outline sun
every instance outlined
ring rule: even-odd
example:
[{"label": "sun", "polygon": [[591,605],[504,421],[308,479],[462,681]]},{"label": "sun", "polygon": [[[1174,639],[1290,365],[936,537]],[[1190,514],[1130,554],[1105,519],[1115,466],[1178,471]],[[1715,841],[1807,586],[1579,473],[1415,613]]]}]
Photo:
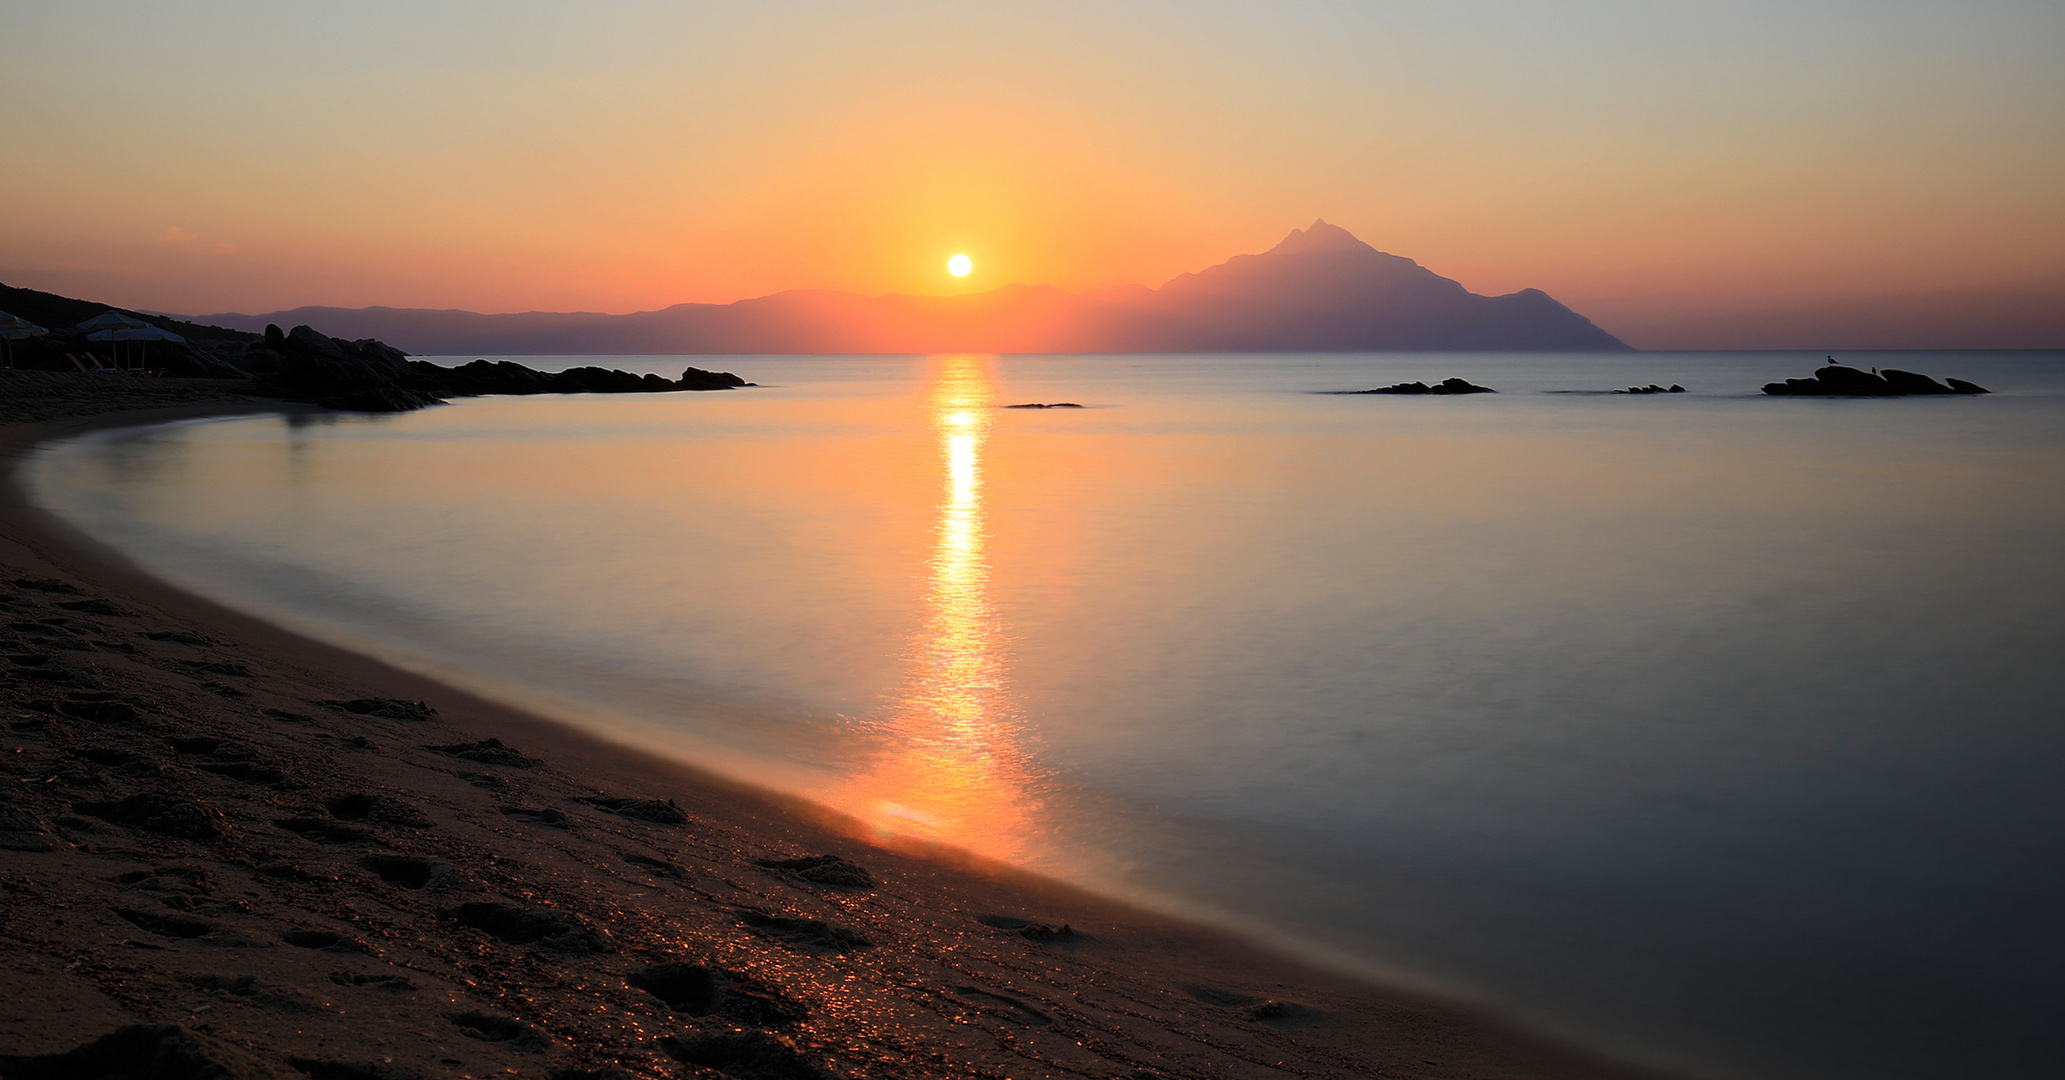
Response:
[{"label": "sun", "polygon": [[954,277],[965,277],[972,272],[973,264],[969,256],[965,254],[955,254],[947,262],[947,268]]}]

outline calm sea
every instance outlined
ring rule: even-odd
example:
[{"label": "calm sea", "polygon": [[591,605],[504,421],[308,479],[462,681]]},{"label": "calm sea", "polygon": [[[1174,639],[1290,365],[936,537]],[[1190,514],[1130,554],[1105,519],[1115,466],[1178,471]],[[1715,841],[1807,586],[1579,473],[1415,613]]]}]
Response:
[{"label": "calm sea", "polygon": [[[259,417],[99,433],[48,447],[29,472],[40,503],[169,579],[271,619],[598,731],[845,809],[878,836],[938,839],[1232,927],[1333,964],[1469,995],[1591,1044],[1713,1077],[2055,1077],[2065,1046],[2065,354],[1847,354],[1847,362],[1969,378],[1997,391],[1980,398],[1791,401],[1758,395],[1763,381],[1811,371],[1819,354],[563,358],[675,374],[684,363],[735,370],[762,387],[729,393],[476,399],[402,416]],[[1314,394],[1453,375],[1498,388],[1498,395],[1425,398]],[[1685,394],[1616,396],[1594,392],[1647,382],[1684,384]]]}]

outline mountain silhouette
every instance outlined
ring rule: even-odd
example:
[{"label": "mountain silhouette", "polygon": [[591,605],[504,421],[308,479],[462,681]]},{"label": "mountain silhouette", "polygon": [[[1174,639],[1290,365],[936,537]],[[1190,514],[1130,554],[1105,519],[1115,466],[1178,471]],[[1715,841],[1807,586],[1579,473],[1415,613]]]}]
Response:
[{"label": "mountain silhouette", "polygon": [[1322,219],[1263,253],[1244,255],[1152,288],[1136,285],[1074,293],[1048,285],[1008,285],[992,291],[952,296],[863,295],[827,290],[791,290],[728,304],[686,304],[623,315],[536,312],[492,315],[453,310],[307,307],[258,315],[222,314],[195,317],[195,321],[260,331],[266,323],[315,325],[333,336],[377,338],[421,355],[904,353],[971,352],[1020,353],[1354,351],[1626,351],[1627,345],[1537,289],[1493,297],[1477,295],[1405,258],[1381,252]]}]

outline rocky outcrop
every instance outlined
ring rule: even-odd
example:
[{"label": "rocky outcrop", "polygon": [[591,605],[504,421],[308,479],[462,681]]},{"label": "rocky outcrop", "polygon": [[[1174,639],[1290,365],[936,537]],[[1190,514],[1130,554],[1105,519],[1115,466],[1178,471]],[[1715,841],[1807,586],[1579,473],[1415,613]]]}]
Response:
[{"label": "rocky outcrop", "polygon": [[348,342],[331,338],[304,325],[283,334],[276,325],[268,325],[263,339],[247,348],[243,366],[261,374],[262,385],[285,397],[349,411],[400,412],[442,403],[449,397],[499,394],[642,393],[724,389],[753,385],[734,374],[688,367],[678,381],[587,365],[549,374],[509,361],[477,360],[453,369],[410,358],[399,350],[371,338]]},{"label": "rocky outcrop", "polygon": [[1868,371],[1839,364],[1832,364],[1818,369],[1812,378],[1794,378],[1766,384],[1763,388],[1764,394],[1778,396],[1895,397],[1941,395],[1973,395],[1990,393],[1987,389],[1967,381],[1951,377],[1942,383],[1926,375],[1894,369]]},{"label": "rocky outcrop", "polygon": [[1431,385],[1419,381],[1400,383],[1388,386],[1356,391],[1338,391],[1333,393],[1354,395],[1365,394],[1406,395],[1454,395],[1488,393],[1497,393],[1494,389],[1473,384],[1461,378],[1448,378],[1439,383]]}]

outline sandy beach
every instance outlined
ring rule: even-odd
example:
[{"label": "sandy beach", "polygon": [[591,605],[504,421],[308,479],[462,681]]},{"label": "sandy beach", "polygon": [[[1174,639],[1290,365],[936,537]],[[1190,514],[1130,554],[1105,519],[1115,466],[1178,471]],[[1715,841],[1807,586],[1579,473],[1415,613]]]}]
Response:
[{"label": "sandy beach", "polygon": [[287,407],[228,385],[8,373],[0,388],[0,713],[7,723],[0,807],[0,926],[12,956],[0,971],[0,1077],[678,1077],[1258,1077],[1593,1078],[1650,1076],[1517,1031],[1484,1014],[1303,967],[1215,930],[1182,923],[1021,873],[952,856],[872,847],[829,813],[626,749],[229,611],[152,579],[26,502],[13,471],[37,442],[84,429]]}]

